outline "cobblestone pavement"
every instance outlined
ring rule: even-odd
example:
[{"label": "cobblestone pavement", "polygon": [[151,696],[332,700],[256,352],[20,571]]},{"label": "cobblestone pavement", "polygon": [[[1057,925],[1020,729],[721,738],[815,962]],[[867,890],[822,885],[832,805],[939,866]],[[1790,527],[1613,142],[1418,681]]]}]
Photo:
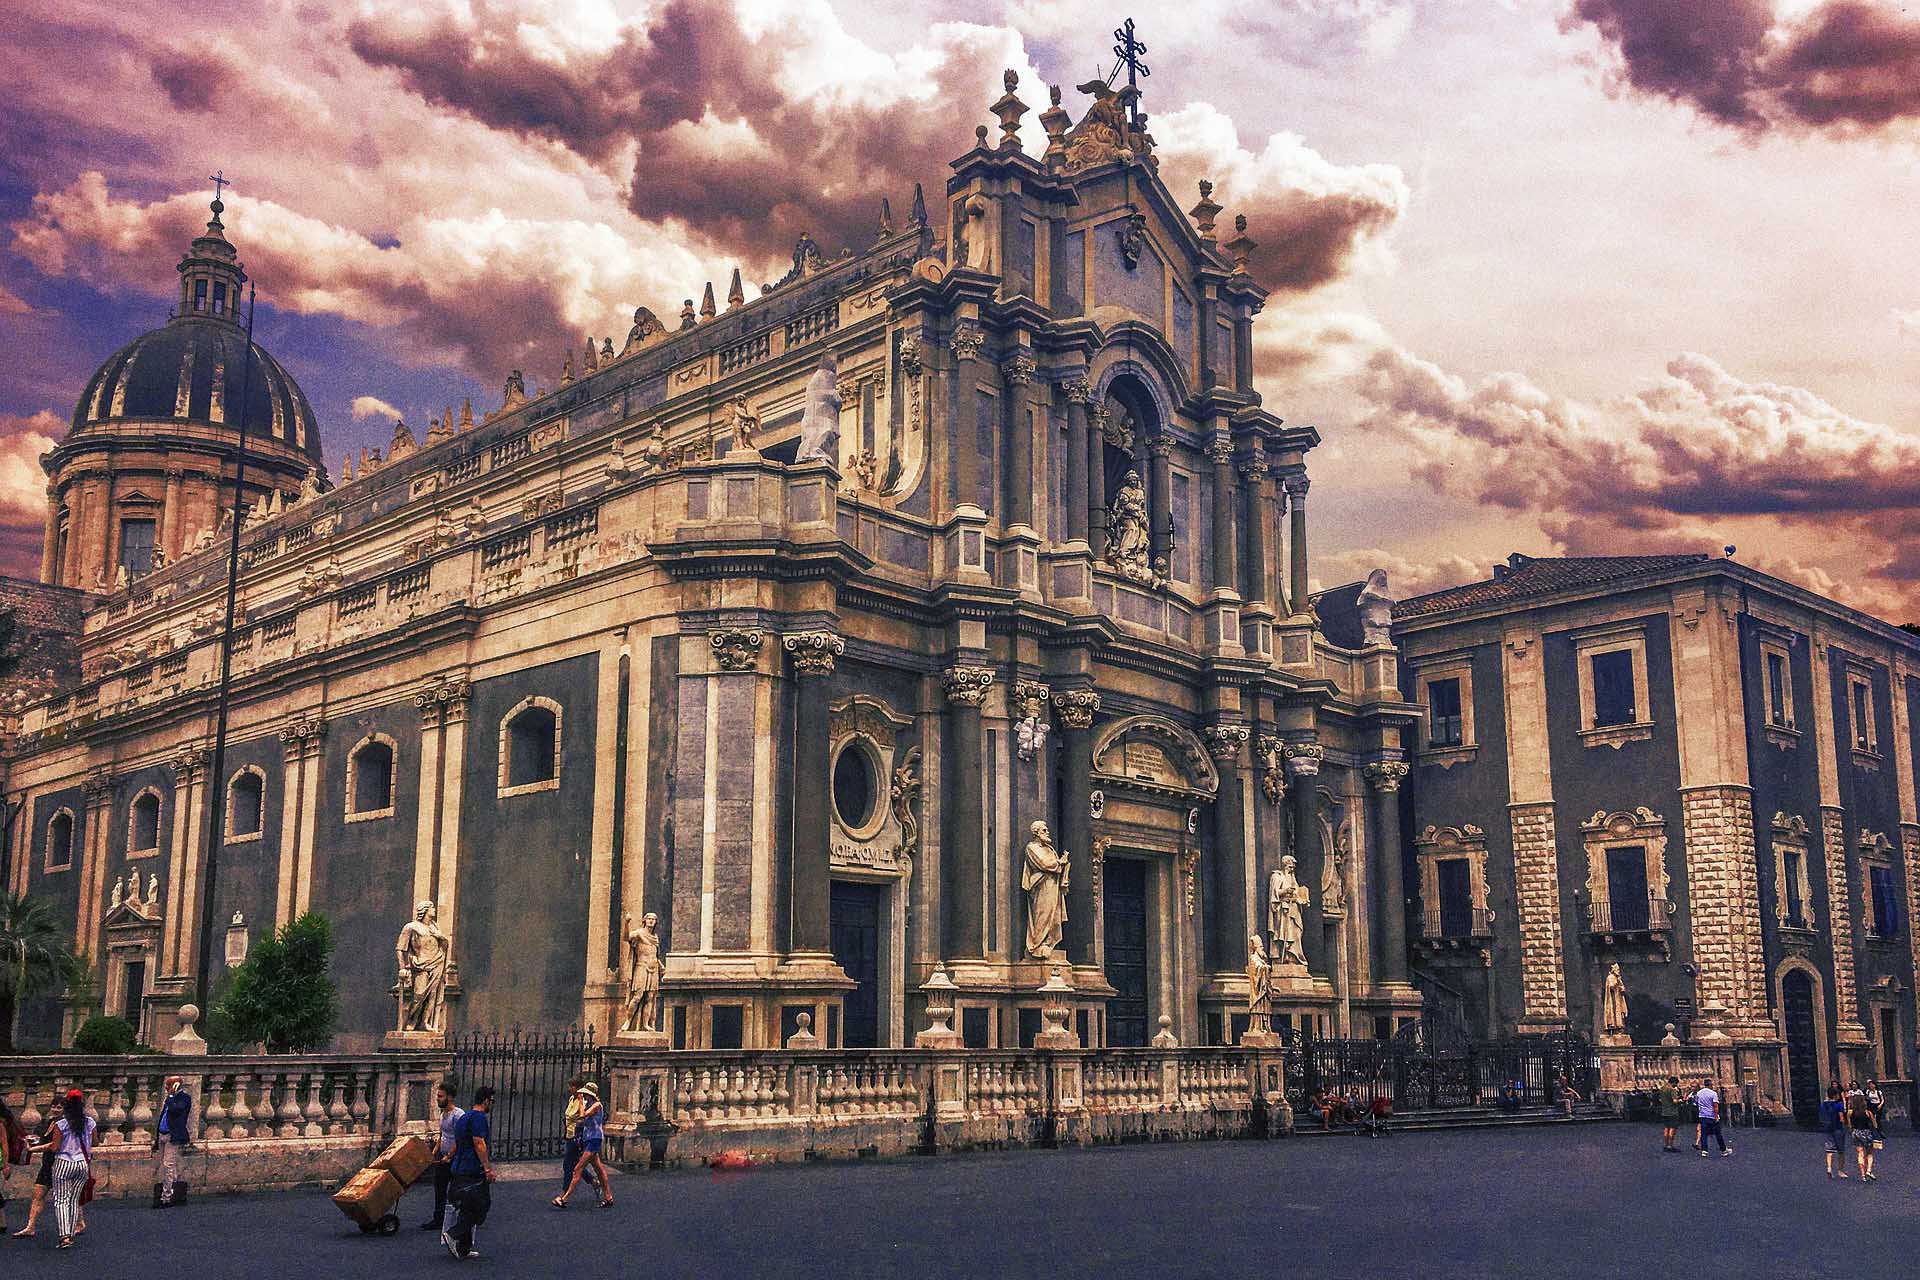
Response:
[{"label": "cobblestone pavement", "polygon": [[[499,1186],[480,1261],[456,1264],[418,1224],[431,1203],[424,1187],[407,1193],[400,1236],[362,1238],[318,1191],[210,1198],[161,1214],[131,1201],[101,1201],[75,1251],[55,1255],[47,1218],[38,1240],[0,1242],[0,1274],[197,1279],[440,1276],[459,1268],[508,1277],[913,1277],[1156,1277],[1707,1275],[1913,1277],[1920,1254],[1920,1135],[1893,1133],[1876,1184],[1825,1179],[1818,1135],[1791,1130],[1736,1134],[1734,1158],[1659,1155],[1656,1128],[1618,1124],[1395,1136],[995,1153],[865,1164],[774,1167],[729,1174],[689,1171],[616,1178],[617,1207],[601,1212],[585,1195],[563,1213],[545,1205],[553,1184],[523,1165]],[[11,1228],[19,1228],[25,1208],[16,1197],[6,1209]]]}]

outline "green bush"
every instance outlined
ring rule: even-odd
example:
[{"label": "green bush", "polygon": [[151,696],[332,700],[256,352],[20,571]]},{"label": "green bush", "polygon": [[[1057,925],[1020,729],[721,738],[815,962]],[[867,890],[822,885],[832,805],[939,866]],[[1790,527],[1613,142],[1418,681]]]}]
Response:
[{"label": "green bush", "polygon": [[334,946],[326,917],[310,911],[253,947],[244,963],[232,971],[223,996],[210,1013],[216,1038],[259,1043],[269,1052],[312,1052],[324,1049],[331,1039],[339,1011],[337,991],[328,971]]},{"label": "green bush", "polygon": [[75,1035],[72,1047],[80,1053],[104,1055],[124,1055],[133,1052],[137,1037],[136,1029],[127,1019],[113,1016],[95,1016],[87,1019]]}]

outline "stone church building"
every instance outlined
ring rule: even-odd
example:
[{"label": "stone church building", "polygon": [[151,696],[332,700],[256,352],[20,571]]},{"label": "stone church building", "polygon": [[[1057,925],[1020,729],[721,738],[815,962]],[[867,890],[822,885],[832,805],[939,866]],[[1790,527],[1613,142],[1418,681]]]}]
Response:
[{"label": "stone church building", "polygon": [[[807,1015],[829,1045],[910,1044],[936,965],[958,986],[956,1026],[971,1046],[1029,1044],[1040,1024],[1038,988],[1060,972],[1084,1044],[1228,1043],[1245,1027],[1249,946],[1282,883],[1305,962],[1276,965],[1273,1006],[1283,1022],[1328,1034],[1389,1035],[1418,1012],[1402,912],[1401,742],[1415,718],[1379,607],[1342,643],[1314,620],[1307,579],[1310,427],[1283,422],[1254,391],[1252,331],[1264,299],[1244,218],[1227,231],[1206,183],[1189,209],[1163,184],[1133,92],[1099,89],[1077,124],[1057,102],[1041,114],[1046,153],[1026,155],[1015,134],[1026,109],[1011,73],[988,130],[952,166],[944,201],[880,210],[873,241],[832,256],[803,236],[788,273],[749,303],[739,285],[665,326],[643,307],[624,341],[589,342],[544,389],[512,372],[499,407],[454,413],[327,478],[318,424],[293,378],[240,329],[241,262],[219,213],[181,259],[176,314],[101,365],[52,453],[41,589],[78,635],[78,669],[17,690],[4,718],[8,887],[59,903],[99,975],[92,1002],[164,1041],[192,996],[206,932],[213,979],[267,932],[310,909],[334,922],[345,1047],[373,1044],[396,1024],[394,935],[429,900],[452,944],[446,1015],[451,1029],[619,1022],[629,923],[656,914],[664,961],[661,1028],[677,1047],[774,1046]],[[223,521],[244,422],[248,434],[231,720],[223,777],[211,771],[230,526]],[[87,1008],[75,998],[29,1008],[22,1036],[49,1043]],[[1066,864],[1035,890],[1034,853]]]}]

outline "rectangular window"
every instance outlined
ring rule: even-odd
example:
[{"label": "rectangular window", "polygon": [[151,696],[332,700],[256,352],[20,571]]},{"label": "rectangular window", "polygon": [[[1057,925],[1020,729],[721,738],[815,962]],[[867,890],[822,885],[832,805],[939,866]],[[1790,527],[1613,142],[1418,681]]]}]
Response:
[{"label": "rectangular window", "polygon": [[1765,656],[1769,723],[1778,727],[1787,727],[1790,723],[1787,711],[1786,689],[1787,685],[1786,662],[1782,654],[1768,652]]},{"label": "rectangular window", "polygon": [[151,519],[123,519],[120,523],[119,565],[131,576],[137,576],[150,571],[155,542],[156,522]]},{"label": "rectangular window", "polygon": [[1789,850],[1782,860],[1785,882],[1783,888],[1786,904],[1785,922],[1790,928],[1808,928],[1803,907],[1805,890],[1802,880],[1801,854],[1796,850]]},{"label": "rectangular window", "polygon": [[714,1005],[711,1011],[712,1039],[711,1048],[718,1050],[740,1049],[743,1045],[743,1005]]},{"label": "rectangular window", "polygon": [[1898,1013],[1894,1008],[1883,1007],[1879,1010],[1880,1020],[1880,1047],[1882,1059],[1882,1075],[1884,1079],[1902,1079],[1899,1049],[1900,1042]]},{"label": "rectangular window", "polygon": [[1436,747],[1455,747],[1463,744],[1463,724],[1461,690],[1461,682],[1457,677],[1430,681],[1427,686],[1430,716],[1430,730],[1429,745]]},{"label": "rectangular window", "polygon": [[1436,861],[1441,936],[1447,938],[1467,938],[1473,935],[1473,923],[1470,861],[1465,858],[1446,858]]},{"label": "rectangular window", "polygon": [[1647,875],[1646,852],[1643,845],[1609,848],[1606,852],[1608,880],[1608,928],[1614,931],[1646,930],[1650,927],[1650,899]]},{"label": "rectangular window", "polygon": [[207,298],[208,282],[204,280],[196,280],[194,285],[193,302],[193,309],[197,312],[204,312],[207,307]]},{"label": "rectangular window", "polygon": [[213,288],[213,312],[218,315],[226,310],[227,298],[227,286],[223,283],[216,283]]},{"label": "rectangular window", "polygon": [[1636,695],[1632,653],[1626,650],[1612,650],[1593,654],[1591,659],[1594,705],[1594,726],[1599,727],[1632,724],[1636,722]]},{"label": "rectangular window", "polygon": [[1894,938],[1900,935],[1900,913],[1895,875],[1893,867],[1873,865],[1868,867],[1869,889],[1871,894],[1872,934],[1881,938]]},{"label": "rectangular window", "polygon": [[1850,684],[1851,705],[1855,749],[1869,751],[1873,749],[1875,740],[1871,715],[1870,686],[1862,680]]}]

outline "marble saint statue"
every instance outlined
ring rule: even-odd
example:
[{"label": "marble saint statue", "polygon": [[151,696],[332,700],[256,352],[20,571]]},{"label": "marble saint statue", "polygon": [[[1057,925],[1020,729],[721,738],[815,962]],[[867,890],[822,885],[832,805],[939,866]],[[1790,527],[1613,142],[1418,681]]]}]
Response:
[{"label": "marble saint statue", "polygon": [[796,455],[796,462],[823,459],[838,465],[839,457],[840,415],[842,400],[837,388],[837,362],[833,353],[827,350],[806,385],[804,414],[801,422],[799,443]]},{"label": "marble saint statue", "polygon": [[438,928],[436,908],[432,901],[424,900],[416,906],[414,918],[401,929],[396,945],[400,991],[400,1030],[411,1032],[439,1032],[441,1027],[450,944],[448,936]]},{"label": "marble saint statue", "polygon": [[1392,644],[1391,629],[1393,599],[1388,593],[1388,577],[1383,569],[1375,568],[1367,576],[1356,600],[1356,605],[1361,626],[1363,646],[1372,647]]},{"label": "marble saint statue", "polygon": [[656,914],[648,911],[636,928],[628,916],[626,937],[630,970],[625,1016],[620,1028],[622,1032],[657,1031],[662,967]]},{"label": "marble saint statue", "polygon": [[1129,470],[1108,511],[1107,559],[1131,579],[1150,575],[1149,558],[1149,521],[1147,497],[1138,470]]},{"label": "marble saint statue", "polygon": [[1249,982],[1248,1005],[1251,1027],[1255,1031],[1270,1030],[1271,994],[1271,965],[1261,936],[1256,933],[1250,935],[1247,974]]},{"label": "marble saint statue", "polygon": [[1610,964],[1603,984],[1602,1003],[1602,1030],[1607,1033],[1618,1033],[1626,1031],[1628,1008],[1627,991],[1620,966],[1617,962]]},{"label": "marble saint statue", "polygon": [[1310,891],[1298,882],[1295,870],[1298,862],[1291,854],[1281,858],[1281,865],[1270,874],[1268,892],[1268,923],[1273,942],[1273,959],[1280,964],[1306,964],[1302,943],[1304,929],[1302,907],[1310,901]]},{"label": "marble saint statue", "polygon": [[1047,823],[1036,821],[1031,826],[1031,838],[1025,847],[1022,889],[1028,894],[1025,951],[1029,958],[1047,960],[1060,947],[1067,915],[1066,901],[1069,873],[1068,853],[1055,849]]}]

